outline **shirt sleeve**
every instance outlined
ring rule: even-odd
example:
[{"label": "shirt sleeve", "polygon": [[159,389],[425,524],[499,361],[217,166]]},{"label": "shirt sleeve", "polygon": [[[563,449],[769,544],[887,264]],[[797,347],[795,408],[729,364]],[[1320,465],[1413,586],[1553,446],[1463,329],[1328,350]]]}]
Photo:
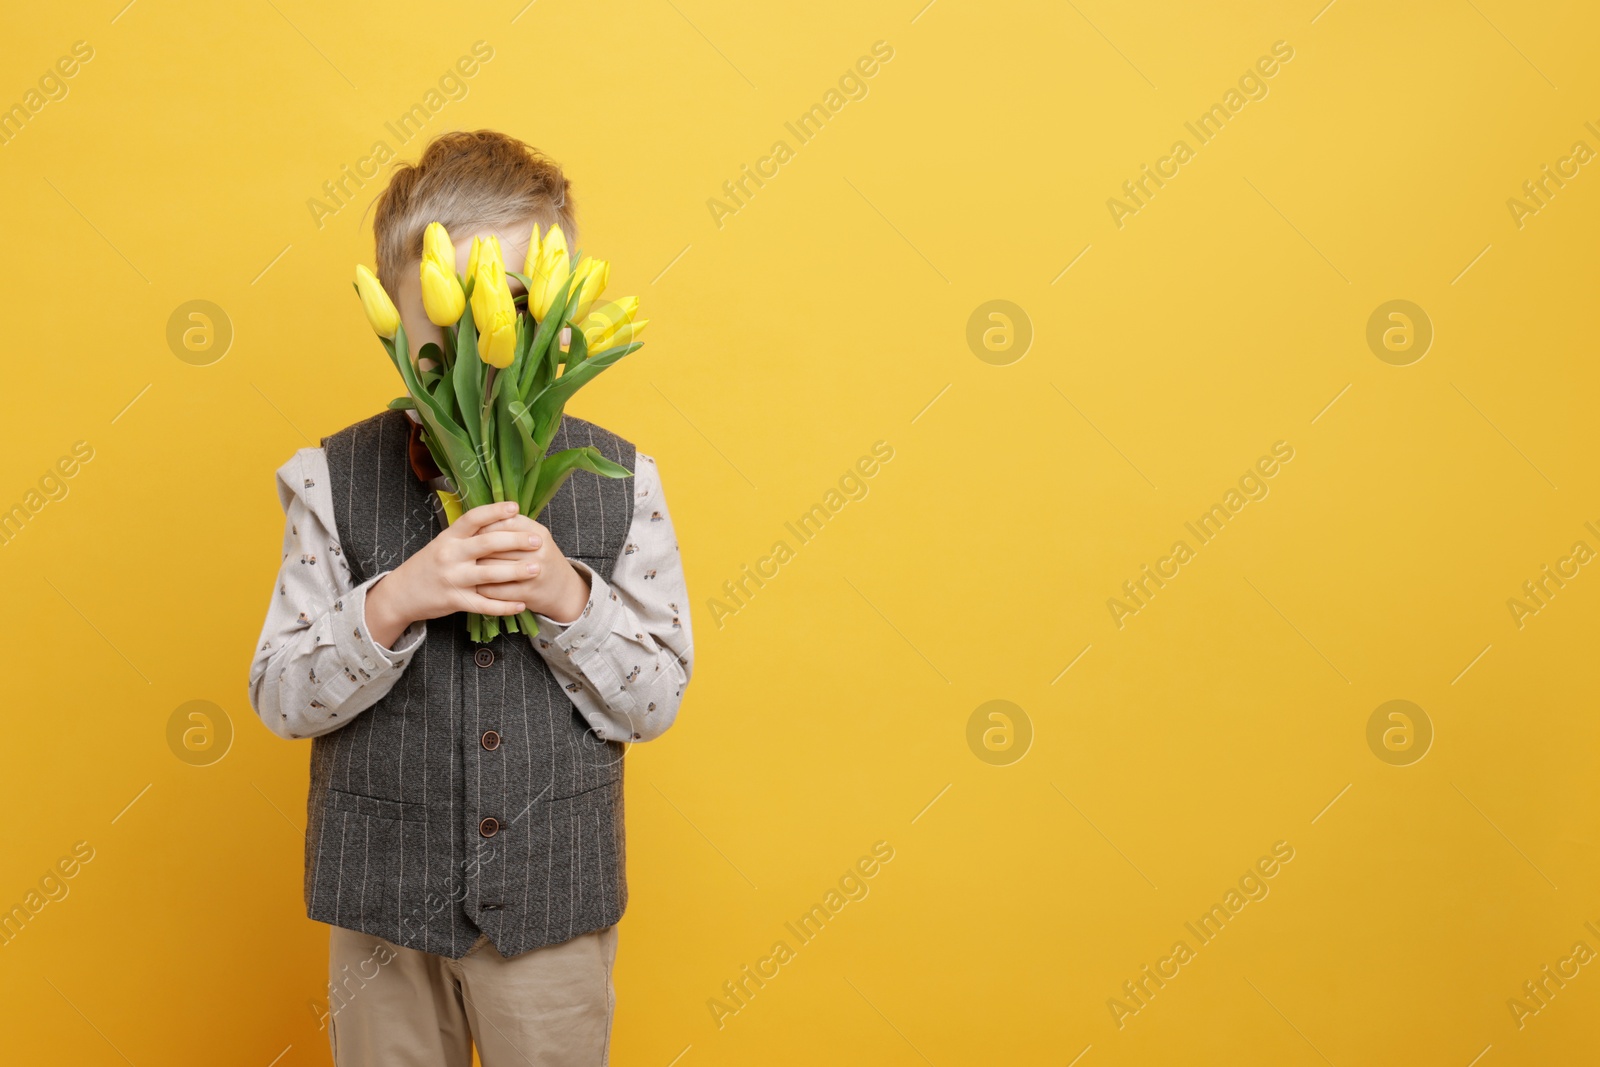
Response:
[{"label": "shirt sleeve", "polygon": [[389,692],[426,635],[425,622],[412,623],[397,639],[393,649],[384,648],[371,637],[365,625],[365,595],[387,570],[355,586],[337,538],[326,458],[321,448],[300,449],[277,473],[278,494],[286,515],[282,561],[250,670],[250,699],[254,709],[271,732],[288,739],[314,737],[340,728]]},{"label": "shirt sleeve", "polygon": [[565,625],[536,612],[535,646],[600,739],[630,742],[653,740],[673,724],[692,671],[693,643],[685,579],[676,538],[654,458],[635,453],[633,521],[609,582],[582,561],[570,561],[590,582],[590,595],[577,620]]}]

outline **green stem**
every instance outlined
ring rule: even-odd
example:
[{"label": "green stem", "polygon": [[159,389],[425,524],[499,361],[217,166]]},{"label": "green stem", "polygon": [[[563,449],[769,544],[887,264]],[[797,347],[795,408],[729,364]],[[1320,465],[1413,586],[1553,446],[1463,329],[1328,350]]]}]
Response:
[{"label": "green stem", "polygon": [[507,500],[495,454],[499,450],[491,432],[492,412],[497,382],[497,370],[490,366],[485,381],[483,400],[480,412],[480,439],[482,452],[481,461],[488,474],[494,501]]},{"label": "green stem", "polygon": [[514,422],[508,410],[506,400],[502,397],[497,402],[496,423],[498,434],[498,457],[501,468],[502,484],[507,500],[520,502],[523,495],[523,468],[528,459],[523,456]]}]

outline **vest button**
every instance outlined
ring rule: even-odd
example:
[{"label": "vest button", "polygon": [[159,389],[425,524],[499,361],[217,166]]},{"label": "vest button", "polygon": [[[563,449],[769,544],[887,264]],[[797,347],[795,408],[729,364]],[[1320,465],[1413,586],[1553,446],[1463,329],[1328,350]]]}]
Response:
[{"label": "vest button", "polygon": [[498,832],[500,824],[496,818],[492,817],[486,817],[480,823],[480,833],[483,838],[491,838]]},{"label": "vest button", "polygon": [[493,730],[489,730],[482,735],[481,742],[483,749],[490,751],[494,751],[499,747],[501,739],[499,734]]},{"label": "vest button", "polygon": [[494,661],[494,654],[491,649],[484,647],[479,647],[474,653],[474,661],[479,668],[488,668]]}]

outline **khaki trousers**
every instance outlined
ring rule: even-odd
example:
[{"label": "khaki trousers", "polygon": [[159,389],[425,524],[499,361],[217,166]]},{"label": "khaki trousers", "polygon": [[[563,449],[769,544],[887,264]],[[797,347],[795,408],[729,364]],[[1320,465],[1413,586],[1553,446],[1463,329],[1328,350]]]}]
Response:
[{"label": "khaki trousers", "polygon": [[614,999],[612,976],[618,933],[613,926],[507,959],[483,935],[460,960],[406,948],[372,935],[331,926],[330,953],[329,1035],[336,1067],[470,1067],[475,1045],[483,1067],[603,1067],[607,1064]]}]

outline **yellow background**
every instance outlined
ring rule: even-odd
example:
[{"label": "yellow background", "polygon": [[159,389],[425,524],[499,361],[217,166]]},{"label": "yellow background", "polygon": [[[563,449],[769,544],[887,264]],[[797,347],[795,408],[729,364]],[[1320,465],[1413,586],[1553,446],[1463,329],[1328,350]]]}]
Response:
[{"label": "yellow background", "polygon": [[[323,1064],[326,928],[303,918],[300,884],[308,749],[261,729],[246,700],[246,671],[277,565],[282,525],[271,472],[295,450],[373,412],[400,390],[348,287],[353,262],[371,261],[370,184],[319,229],[305,203],[380,138],[414,159],[385,129],[480,39],[495,54],[424,130],[503,128],[547,150],[575,180],[587,249],[612,259],[616,291],[639,293],[654,324],[646,346],[571,406],[657,456],[681,538],[697,635],[697,671],[675,729],[628,760],[630,908],[622,927],[614,1063],[648,1067],[763,1064],[1576,1064],[1593,1058],[1600,980],[1591,962],[1520,1029],[1506,1003],[1600,925],[1593,656],[1600,588],[1591,564],[1519,630],[1505,602],[1599,523],[1592,264],[1600,191],[1592,163],[1519,230],[1505,202],[1600,123],[1592,9],[1495,1],[1184,4],[881,2],[774,7],[710,0],[363,5],[343,12],[302,0],[224,6],[109,0],[10,13],[0,103],[17,100],[80,39],[95,55],[0,153],[8,254],[0,507],[10,508],[79,440],[95,455],[0,553],[7,694],[0,905],[10,907],[80,839],[97,854],[0,954],[0,1011],[8,1062]],[[1295,57],[1140,213],[1115,227],[1105,203],[1281,39]],[[1296,457],[1121,630],[1105,604],[1280,439]],[[707,1005],[879,840],[896,850],[870,887],[719,1030]],[[1296,850],[1270,887],[1119,1030],[1107,1005],[1279,840]],[[739,612],[716,626],[707,603],[880,439],[895,458]],[[1389,366],[1366,347],[1368,315],[1393,298],[1425,308],[1436,338],[1420,363]],[[1367,718],[1391,698],[1423,707],[1436,734],[1422,761],[1393,767],[1367,747]],[[195,298],[224,308],[236,337],[220,362],[190,366],[167,347],[168,316]],[[968,317],[992,298],[1019,304],[1036,334],[1024,359],[996,367],[967,347]],[[219,704],[235,733],[222,761],[194,767],[168,748],[168,718],[191,699]],[[996,767],[967,747],[968,717],[995,698],[1021,706],[1034,733],[1022,760]],[[808,145],[783,130],[881,39],[895,54]],[[705,202],[782,137],[795,157],[720,229]]]}]

